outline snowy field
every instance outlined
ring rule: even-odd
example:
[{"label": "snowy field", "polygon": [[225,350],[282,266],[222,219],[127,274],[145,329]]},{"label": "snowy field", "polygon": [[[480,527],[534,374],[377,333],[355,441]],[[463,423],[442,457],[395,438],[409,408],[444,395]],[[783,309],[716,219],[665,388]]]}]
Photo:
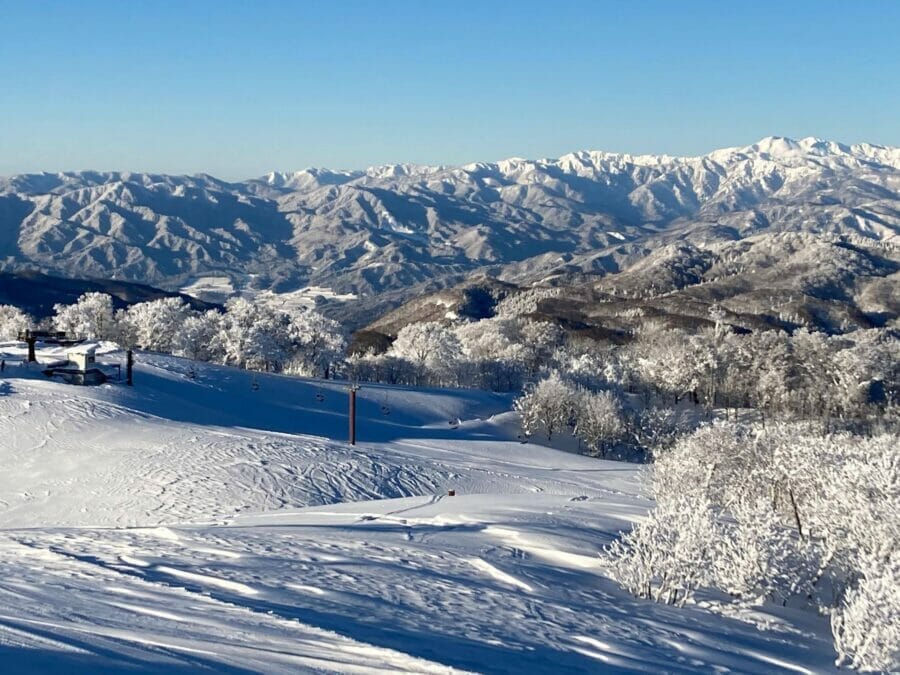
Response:
[{"label": "snowy field", "polygon": [[[134,389],[116,383],[90,388],[57,383],[16,364],[22,349],[0,345],[7,362],[0,388],[0,673],[79,672],[416,672],[830,672],[834,653],[826,620],[767,606],[725,612],[712,596],[682,610],[633,599],[607,579],[596,553],[649,507],[636,466],[592,459],[519,441],[508,395],[368,386],[359,391],[359,445],[347,445],[346,389],[344,384],[262,375],[152,354],[139,354]],[[110,352],[99,360],[119,363],[122,353]]]},{"label": "snowy field", "polygon": [[181,287],[180,292],[208,302],[223,304],[231,297],[238,296],[260,302],[282,311],[288,311],[315,307],[319,298],[344,302],[357,299],[356,294],[339,294],[327,287],[309,286],[292,291],[276,293],[270,290],[252,290],[254,275],[241,275],[242,281],[235,285],[229,276],[202,276]]}]

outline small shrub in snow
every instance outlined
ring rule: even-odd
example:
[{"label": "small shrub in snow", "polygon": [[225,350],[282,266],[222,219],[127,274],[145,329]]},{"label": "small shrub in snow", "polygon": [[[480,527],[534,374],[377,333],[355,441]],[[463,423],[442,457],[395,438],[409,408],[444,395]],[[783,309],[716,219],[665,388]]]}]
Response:
[{"label": "small shrub in snow", "polygon": [[886,561],[868,557],[861,567],[861,577],[855,586],[847,591],[842,605],[832,614],[831,622],[835,645],[838,654],[837,665],[845,665],[862,670],[892,672],[900,671],[900,551],[895,550]]},{"label": "small shrub in snow", "polygon": [[713,560],[712,547],[718,536],[717,524],[710,504],[685,497],[663,502],[632,530],[610,546],[605,555],[611,577],[636,596],[670,604],[682,605],[692,597],[697,588],[709,584]]}]

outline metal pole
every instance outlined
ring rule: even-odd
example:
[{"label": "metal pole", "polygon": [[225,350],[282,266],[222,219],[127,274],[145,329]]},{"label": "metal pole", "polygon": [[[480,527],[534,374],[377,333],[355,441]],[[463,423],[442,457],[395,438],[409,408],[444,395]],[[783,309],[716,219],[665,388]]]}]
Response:
[{"label": "metal pole", "polygon": [[126,353],[126,384],[129,386],[133,386],[133,367],[134,361],[133,352],[130,348]]},{"label": "metal pole", "polygon": [[358,385],[354,385],[349,388],[349,441],[350,445],[356,445],[356,396],[358,388]]}]

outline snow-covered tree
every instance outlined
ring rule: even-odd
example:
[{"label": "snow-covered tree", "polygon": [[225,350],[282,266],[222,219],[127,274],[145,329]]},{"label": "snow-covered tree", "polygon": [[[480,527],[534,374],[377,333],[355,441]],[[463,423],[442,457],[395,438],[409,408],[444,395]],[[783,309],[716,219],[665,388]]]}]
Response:
[{"label": "snow-covered tree", "polygon": [[528,436],[541,432],[545,434],[548,441],[552,440],[553,436],[568,428],[574,428],[581,393],[576,387],[564,381],[557,372],[553,372],[549,376],[535,384],[528,392],[516,401],[515,408],[520,414],[523,432]]},{"label": "snow-covered tree", "polygon": [[[701,585],[717,588],[744,600],[765,596],[785,602],[792,600],[832,612],[832,625],[841,662],[866,670],[896,667],[900,600],[896,592],[900,541],[900,460],[895,433],[861,437],[846,433],[822,435],[815,424],[769,424],[765,427],[720,423],[704,427],[659,454],[653,470],[652,487],[657,506],[648,520],[611,547],[607,555],[615,577],[637,594],[670,603],[673,590],[681,600]],[[684,580],[691,563],[704,569],[703,575]]]},{"label": "snow-covered tree", "polygon": [[287,319],[268,307],[260,303],[253,303],[244,298],[236,297],[229,300],[226,304],[226,310],[219,323],[219,329],[212,342],[212,348],[221,355],[223,363],[240,367],[269,370],[274,365],[283,363],[287,356]]},{"label": "snow-covered tree", "polygon": [[699,338],[690,339],[682,331],[666,329],[649,323],[640,334],[639,341],[634,347],[638,355],[635,364],[639,370],[641,379],[649,389],[671,396],[675,401],[690,394],[696,395],[702,381],[704,373],[697,365],[693,352],[694,340]]},{"label": "snow-covered tree", "polygon": [[464,381],[494,391],[511,391],[521,389],[525,370],[525,364],[530,352],[521,342],[519,336],[519,322],[513,319],[503,318],[492,318],[468,323],[462,323],[453,330],[459,341],[463,357],[468,361],[469,371]]},{"label": "snow-covered tree", "polygon": [[885,561],[867,557],[860,568],[860,577],[855,586],[848,591],[841,606],[830,616],[835,647],[838,654],[837,665],[845,665],[865,671],[900,672],[900,551],[894,550]]},{"label": "snow-covered tree", "polygon": [[461,350],[466,358],[477,361],[490,360],[500,360],[508,357],[510,350],[514,349],[517,344],[516,338],[518,331],[515,321],[511,319],[497,318],[493,318],[461,324],[453,330],[459,341]]},{"label": "snow-covered tree", "polygon": [[33,326],[33,319],[18,308],[11,305],[0,305],[0,340],[4,341],[17,340],[19,333]]},{"label": "snow-covered tree", "polygon": [[611,577],[635,595],[668,604],[682,605],[691,598],[696,590],[710,583],[713,559],[713,545],[719,536],[718,527],[712,507],[708,502],[682,497],[677,499],[663,501],[649,514],[648,518],[637,525],[628,533],[608,547],[603,556]]},{"label": "snow-covered tree", "polygon": [[582,391],[577,404],[575,433],[585,445],[590,453],[604,457],[612,446],[621,439],[625,429],[621,406],[615,395],[608,391],[603,391],[596,393]]},{"label": "snow-covered tree", "polygon": [[784,526],[781,519],[768,500],[762,497],[734,500],[729,511],[732,521],[719,524],[719,533],[713,544],[710,584],[742,600],[753,601],[764,597],[784,602],[798,593],[800,588],[810,589],[817,572],[814,552],[796,537],[790,528]]},{"label": "snow-covered tree", "polygon": [[343,354],[346,347],[346,341],[342,328],[339,323],[311,309],[304,309],[290,317],[287,332],[293,356],[292,369],[305,375],[328,378],[334,364]]},{"label": "snow-covered tree", "polygon": [[163,352],[173,352],[184,322],[190,313],[190,307],[183,299],[176,297],[168,297],[132,305],[125,310],[117,313],[116,320],[121,334],[127,334],[127,340],[144,349]]},{"label": "snow-covered tree", "polygon": [[353,356],[348,359],[346,365],[348,379],[359,381],[380,382],[390,384],[399,384],[410,385],[415,384],[419,376],[419,371],[410,361],[389,354]]},{"label": "snow-covered tree", "polygon": [[112,297],[108,294],[93,292],[88,292],[79,297],[76,303],[69,305],[58,304],[54,305],[55,315],[53,319],[53,324],[55,328],[77,338],[94,339],[115,339],[115,326],[113,318],[113,308]]},{"label": "snow-covered tree", "polygon": [[175,337],[173,348],[175,354],[199,361],[221,361],[221,353],[216,350],[216,342],[221,326],[222,314],[215,310],[209,310],[204,313],[187,316],[182,323],[179,331]]},{"label": "snow-covered tree", "polygon": [[462,353],[460,342],[452,330],[437,322],[412,323],[400,330],[389,352],[395,356],[404,359],[437,375],[438,380],[444,379],[458,363]]},{"label": "snow-covered tree", "polygon": [[606,383],[603,375],[605,362],[598,349],[575,352],[571,350],[558,350],[555,359],[568,378],[582,386],[589,389],[599,389]]},{"label": "snow-covered tree", "polygon": [[345,340],[340,326],[334,321],[312,310],[304,310],[292,315],[276,310],[265,304],[251,302],[243,298],[234,298],[227,301],[225,314],[207,314],[200,320],[193,321],[184,329],[188,334],[180,346],[183,352],[200,353],[202,345],[197,342],[214,330],[207,352],[224,363],[252,369],[281,371],[286,368],[292,372],[315,376],[327,375],[345,348]]},{"label": "snow-covered tree", "polygon": [[520,327],[519,338],[520,343],[525,350],[525,362],[526,371],[532,375],[547,371],[553,365],[552,356],[565,341],[565,333],[561,327],[553,323],[542,321],[533,321],[529,320],[523,322]]},{"label": "snow-covered tree", "polygon": [[734,345],[732,351],[734,358],[728,362],[730,367],[726,376],[727,383],[736,398],[742,398],[747,405],[751,405],[769,414],[783,413],[788,405],[790,396],[789,380],[791,365],[790,337],[780,331],[759,331],[746,336],[736,336],[732,338]]}]

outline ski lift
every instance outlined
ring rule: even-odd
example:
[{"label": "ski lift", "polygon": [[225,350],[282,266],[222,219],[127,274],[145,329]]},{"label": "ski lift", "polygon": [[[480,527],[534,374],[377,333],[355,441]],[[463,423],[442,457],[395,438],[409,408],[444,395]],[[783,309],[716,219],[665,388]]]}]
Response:
[{"label": "ski lift", "polygon": [[378,396],[378,402],[381,408],[381,414],[386,416],[391,414],[391,406],[388,405],[383,393]]}]

